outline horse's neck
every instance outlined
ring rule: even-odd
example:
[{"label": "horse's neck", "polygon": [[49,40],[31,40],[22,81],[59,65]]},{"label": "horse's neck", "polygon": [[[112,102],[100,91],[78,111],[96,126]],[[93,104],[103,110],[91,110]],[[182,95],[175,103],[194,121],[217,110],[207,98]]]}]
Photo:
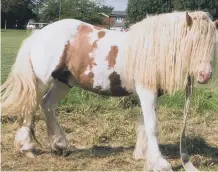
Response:
[{"label": "horse's neck", "polygon": [[124,49],[125,45],[126,33],[124,32],[120,32],[112,31],[110,36],[111,38],[111,46],[116,45],[118,48],[118,53],[116,59],[116,67],[115,67],[118,72],[122,72],[120,71],[122,70],[124,66],[124,62],[125,58],[123,54]]}]

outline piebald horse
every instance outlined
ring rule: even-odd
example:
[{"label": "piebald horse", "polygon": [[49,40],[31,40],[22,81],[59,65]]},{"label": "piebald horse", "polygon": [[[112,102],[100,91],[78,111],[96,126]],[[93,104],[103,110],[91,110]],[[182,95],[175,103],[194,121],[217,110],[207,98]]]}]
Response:
[{"label": "piebald horse", "polygon": [[54,151],[60,151],[66,149],[68,144],[65,135],[58,122],[55,116],[55,111],[60,100],[62,100],[69,91],[71,87],[77,86],[95,93],[111,96],[126,96],[132,94],[137,94],[140,100],[143,114],[140,118],[137,130],[137,135],[136,146],[134,152],[134,158],[147,160],[145,164],[146,169],[161,170],[171,170],[171,166],[168,162],[162,155],[159,148],[157,138],[157,124],[155,108],[156,104],[156,100],[159,92],[171,94],[180,89],[184,89],[187,82],[188,77],[194,78],[200,83],[207,83],[212,74],[212,69],[211,64],[213,59],[216,24],[212,22],[208,14],[202,11],[197,11],[193,12],[176,12],[146,17],[145,19],[135,24],[126,32],[118,32],[105,29],[88,24],[78,20],[70,19],[66,19],[55,22],[34,33],[24,41],[18,53],[16,60],[6,81],[1,87],[2,105],[3,115],[19,115],[20,127],[16,133],[14,144],[16,151],[23,153],[28,152],[32,152],[35,148],[32,140],[31,133],[33,125],[33,117],[39,106],[43,109],[45,116],[50,147]]}]

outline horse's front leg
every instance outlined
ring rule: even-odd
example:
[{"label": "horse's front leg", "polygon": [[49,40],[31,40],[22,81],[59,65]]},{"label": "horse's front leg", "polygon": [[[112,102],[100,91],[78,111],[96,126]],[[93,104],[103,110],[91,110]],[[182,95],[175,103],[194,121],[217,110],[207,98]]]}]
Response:
[{"label": "horse's front leg", "polygon": [[135,149],[133,155],[134,158],[137,159],[146,159],[145,152],[146,154],[146,142],[145,138],[146,140],[145,134],[144,119],[143,114],[141,114],[138,120],[136,128],[136,133],[137,137]]},{"label": "horse's front leg", "polygon": [[65,135],[60,125],[59,124],[55,114],[55,111],[58,105],[60,100],[64,98],[64,96],[68,93],[70,89],[66,84],[62,83],[57,80],[55,80],[47,94],[44,97],[41,103],[41,106],[43,110],[45,115],[45,119],[47,128],[48,136],[50,147],[52,150],[53,151],[60,153],[65,149],[67,148],[68,143]]},{"label": "horse's front leg", "polygon": [[[157,138],[157,122],[155,110],[156,102],[156,95],[152,92],[151,91],[140,86],[136,86],[136,90],[140,100],[143,114],[144,123],[145,124],[140,126],[144,126],[144,137],[140,136],[145,142],[143,146],[139,139],[137,142],[140,143],[138,146],[141,146],[141,150],[144,151],[145,156],[146,160],[145,168],[149,170],[153,169],[154,170],[171,170],[171,166],[167,161],[167,160],[163,158],[159,149]],[[136,151],[140,152],[140,148],[139,147],[137,148],[136,146]],[[139,137],[139,134],[143,135],[142,130],[138,134]]]}]

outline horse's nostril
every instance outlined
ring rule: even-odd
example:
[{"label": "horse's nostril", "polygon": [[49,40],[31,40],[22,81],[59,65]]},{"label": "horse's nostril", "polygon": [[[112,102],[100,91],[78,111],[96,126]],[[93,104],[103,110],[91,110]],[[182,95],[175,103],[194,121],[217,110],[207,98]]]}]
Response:
[{"label": "horse's nostril", "polygon": [[204,77],[204,74],[201,70],[200,72],[200,76],[203,77]]}]

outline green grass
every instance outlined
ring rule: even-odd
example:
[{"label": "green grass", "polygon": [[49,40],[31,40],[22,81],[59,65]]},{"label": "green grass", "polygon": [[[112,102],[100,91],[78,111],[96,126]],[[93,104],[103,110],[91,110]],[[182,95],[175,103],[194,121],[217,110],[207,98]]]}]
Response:
[{"label": "green grass", "polygon": [[26,38],[27,34],[27,32],[23,30],[1,30],[1,51],[2,49],[1,56],[1,82],[5,80],[7,76],[10,71],[12,65],[16,57],[18,49],[19,49],[20,45],[24,38]]},{"label": "green grass", "polygon": [[[13,123],[13,118],[3,120],[2,125],[2,140],[1,144],[2,156],[2,170],[93,170],[142,170],[144,161],[133,160],[132,155],[135,142],[135,123],[141,112],[141,110],[137,96],[132,96],[124,98],[111,98],[93,94],[78,88],[73,88],[69,93],[65,99],[60,102],[60,106],[57,110],[58,114],[57,116],[66,134],[70,144],[68,156],[64,157],[51,155],[48,148],[47,143],[46,129],[43,114],[39,111],[36,115],[36,136],[43,145],[43,149],[38,154],[37,158],[33,160],[21,156],[17,156],[13,151],[13,140],[16,129]],[[200,170],[218,170],[218,118],[217,114],[218,108],[218,92],[217,85],[213,83],[209,88],[197,88],[193,94],[187,132],[190,138],[188,147],[194,163]],[[178,91],[174,96],[163,95],[158,101],[158,106],[157,110],[158,114],[159,130],[159,139],[161,150],[170,162],[175,170],[182,170],[179,154],[179,143],[180,129],[183,118],[184,94]],[[1,41],[2,51],[1,61],[2,65],[1,72],[1,82],[5,80],[15,59],[18,50],[22,41],[27,35],[26,31],[11,30],[1,31],[2,37]],[[108,138],[108,143],[102,143],[102,137]]]}]

